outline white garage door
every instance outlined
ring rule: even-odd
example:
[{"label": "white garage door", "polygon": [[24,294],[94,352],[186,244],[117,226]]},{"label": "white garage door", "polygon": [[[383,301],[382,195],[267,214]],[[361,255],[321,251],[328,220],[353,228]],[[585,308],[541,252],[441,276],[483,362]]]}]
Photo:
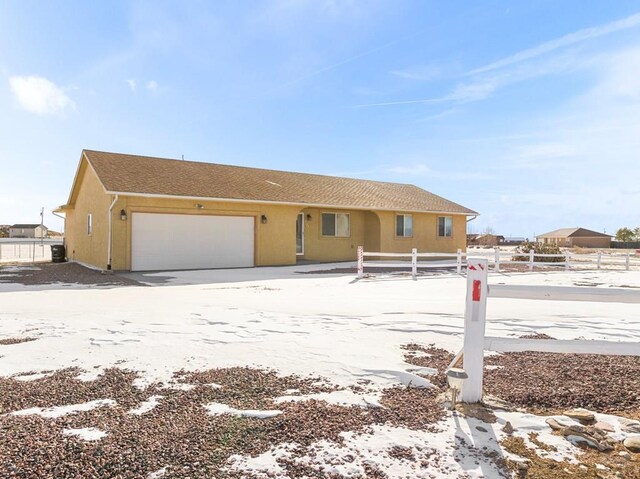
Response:
[{"label": "white garage door", "polygon": [[249,267],[254,265],[254,218],[250,217],[133,213],[132,218],[132,241],[131,270],[136,271],[219,268],[236,267]]}]

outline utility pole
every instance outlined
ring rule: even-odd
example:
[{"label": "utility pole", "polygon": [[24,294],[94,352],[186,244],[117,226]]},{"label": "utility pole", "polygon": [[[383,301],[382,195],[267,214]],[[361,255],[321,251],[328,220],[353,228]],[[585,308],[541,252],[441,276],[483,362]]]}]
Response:
[{"label": "utility pole", "polygon": [[44,234],[44,227],[43,223],[44,215],[44,207],[42,207],[40,212],[41,220],[40,227],[41,225],[41,245],[43,244]]}]

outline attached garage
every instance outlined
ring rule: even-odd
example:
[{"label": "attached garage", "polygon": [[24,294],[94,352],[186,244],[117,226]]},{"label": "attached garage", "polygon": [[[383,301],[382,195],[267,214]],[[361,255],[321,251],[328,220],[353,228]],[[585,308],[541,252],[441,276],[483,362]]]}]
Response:
[{"label": "attached garage", "polygon": [[181,214],[134,213],[132,214],[131,235],[131,271],[200,269],[243,267],[254,267],[254,216],[224,216]]}]

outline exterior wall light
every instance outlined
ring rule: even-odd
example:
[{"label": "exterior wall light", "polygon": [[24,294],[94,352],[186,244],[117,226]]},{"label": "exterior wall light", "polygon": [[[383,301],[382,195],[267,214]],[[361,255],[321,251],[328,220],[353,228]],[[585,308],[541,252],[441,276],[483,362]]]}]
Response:
[{"label": "exterior wall light", "polygon": [[125,209],[121,209],[120,214],[120,218],[122,221],[126,221],[127,219],[127,211],[126,213]]},{"label": "exterior wall light", "polygon": [[306,214],[306,219],[307,221],[311,221],[312,219],[312,215],[310,214]]},{"label": "exterior wall light", "polygon": [[446,375],[448,384],[451,389],[451,410],[455,410],[456,399],[458,394],[462,389],[464,382],[468,377],[468,375],[463,369],[459,368],[451,368],[446,371]]},{"label": "exterior wall light", "polygon": [[198,209],[202,209],[205,207],[202,204],[198,203],[194,206]]},{"label": "exterior wall light", "polygon": [[262,224],[266,224],[267,222],[267,216],[263,214],[262,216],[261,214],[261,222]]}]

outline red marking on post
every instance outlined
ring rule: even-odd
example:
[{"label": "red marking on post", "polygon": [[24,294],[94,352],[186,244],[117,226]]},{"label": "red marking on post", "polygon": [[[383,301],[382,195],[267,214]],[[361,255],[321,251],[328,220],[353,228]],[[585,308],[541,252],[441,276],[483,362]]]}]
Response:
[{"label": "red marking on post", "polygon": [[468,269],[473,270],[475,271],[476,269],[474,265],[468,265]]},{"label": "red marking on post", "polygon": [[478,302],[480,301],[481,293],[481,281],[479,280],[474,280],[473,282],[472,301],[474,302]]}]

